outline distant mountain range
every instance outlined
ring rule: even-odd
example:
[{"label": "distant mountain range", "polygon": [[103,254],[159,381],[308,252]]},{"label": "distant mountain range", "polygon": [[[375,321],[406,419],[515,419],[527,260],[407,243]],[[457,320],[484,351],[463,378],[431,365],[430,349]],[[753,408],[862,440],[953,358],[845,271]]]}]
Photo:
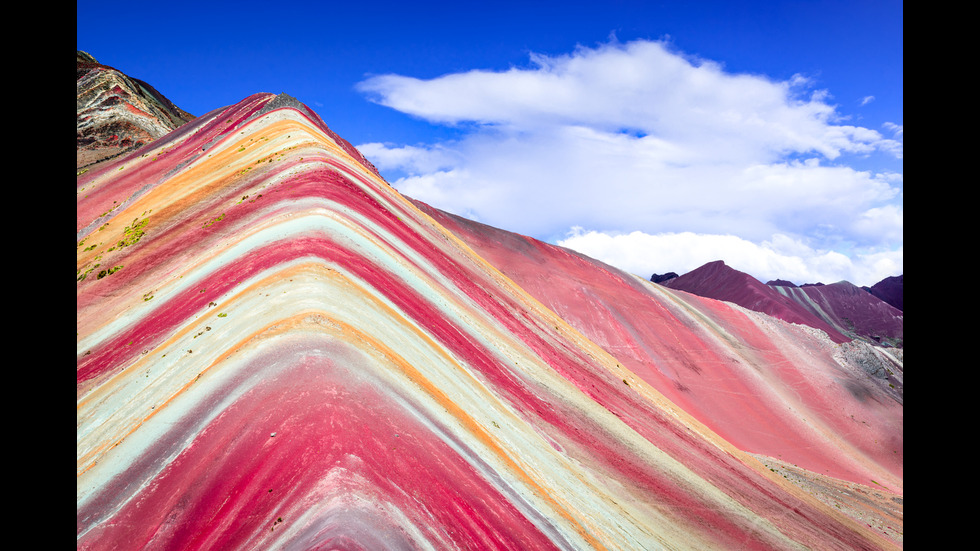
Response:
[{"label": "distant mountain range", "polygon": [[[480,549],[874,550],[903,548],[904,406],[901,312],[854,285],[766,286],[718,261],[657,284],[571,250],[454,215],[398,193],[363,155],[302,102],[286,94],[257,93],[193,118],[150,87],[79,52],[76,203],[76,549],[105,549]],[[874,286],[890,297],[896,282]]]},{"label": "distant mountain range", "polygon": [[846,342],[856,338],[866,338],[888,346],[903,347],[902,276],[888,278],[868,290],[844,281],[825,285],[820,283],[798,286],[788,282],[776,280],[764,284],[747,274],[733,269],[720,260],[708,263],[684,275],[665,279],[654,275],[650,280],[659,280],[661,285],[715,299],[729,301],[752,310],[765,313],[788,322],[807,325],[824,331],[836,342]]}]

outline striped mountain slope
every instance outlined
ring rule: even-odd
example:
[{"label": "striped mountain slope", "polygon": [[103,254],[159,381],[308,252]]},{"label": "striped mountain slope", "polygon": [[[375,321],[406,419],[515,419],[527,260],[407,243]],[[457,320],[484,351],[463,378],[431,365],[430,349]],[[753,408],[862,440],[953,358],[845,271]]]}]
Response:
[{"label": "striped mountain slope", "polygon": [[[79,549],[899,549],[901,526],[877,526],[794,483],[776,461],[898,498],[902,495],[902,399],[825,337],[723,302],[663,290],[559,249],[501,232],[467,233],[463,223],[405,198],[385,182],[370,163],[303,104],[285,95],[257,94],[192,120],[168,134],[77,178],[76,535]],[[638,299],[651,314],[633,319]],[[544,266],[560,272],[553,285]]]}]

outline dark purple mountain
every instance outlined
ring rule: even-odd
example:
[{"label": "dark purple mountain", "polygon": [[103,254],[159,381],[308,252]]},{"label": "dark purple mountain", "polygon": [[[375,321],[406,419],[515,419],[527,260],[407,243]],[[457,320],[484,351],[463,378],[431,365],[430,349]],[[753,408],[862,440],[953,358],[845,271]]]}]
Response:
[{"label": "dark purple mountain", "polygon": [[[749,309],[765,313],[786,321],[803,324],[825,331],[834,342],[845,342],[854,338],[864,338],[879,343],[902,347],[903,338],[903,314],[901,309],[890,304],[875,294],[845,281],[831,284],[806,284],[799,286],[785,280],[774,280],[765,285],[751,276],[727,266],[723,261],[713,261],[685,274],[661,283],[667,287],[692,293],[700,296],[732,302]],[[882,295],[896,295],[901,305],[901,276],[887,279],[875,286]]]},{"label": "dark purple mountain", "polygon": [[864,289],[899,310],[903,310],[903,275],[886,278],[869,288]]}]

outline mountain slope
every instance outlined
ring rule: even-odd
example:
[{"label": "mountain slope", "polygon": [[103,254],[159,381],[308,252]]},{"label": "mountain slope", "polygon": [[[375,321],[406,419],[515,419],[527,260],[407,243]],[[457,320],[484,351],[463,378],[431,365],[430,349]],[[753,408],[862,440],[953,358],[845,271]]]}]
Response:
[{"label": "mountain slope", "polygon": [[903,342],[903,312],[887,303],[878,297],[846,281],[823,285],[806,285],[801,287],[779,286],[771,287],[781,294],[793,300],[842,333],[870,338],[877,342],[882,342],[902,346]]},{"label": "mountain slope", "polygon": [[[862,343],[834,343],[819,332],[785,324],[727,302],[712,300],[683,292],[672,292],[575,252],[458,217],[416,201],[415,203],[534,297],[664,395],[740,449],[782,459],[814,471],[865,484],[872,478],[890,476],[881,471],[873,475],[861,464],[871,456],[877,468],[901,478],[902,402],[900,368],[885,356],[876,364],[895,368],[895,377],[869,377],[867,371],[844,356],[862,357],[867,365],[880,356]],[[854,433],[854,413],[860,411],[859,417],[874,425],[874,436]]]},{"label": "mountain slope", "polygon": [[[77,548],[109,549],[123,542],[136,548],[245,549],[276,547],[547,549],[619,548],[874,549],[895,547],[894,542],[801,490],[692,416],[569,323],[484,256],[388,186],[370,164],[305,106],[286,96],[258,94],[212,112],[77,179]],[[845,467],[901,493],[901,461],[887,465],[855,442],[842,443]],[[878,421],[874,402],[895,403],[882,389],[856,377],[844,362],[835,374],[872,399],[853,414]],[[713,313],[701,322],[734,331],[746,314],[691,298],[696,311]],[[776,377],[785,355],[760,345],[754,365]]]},{"label": "mountain slope", "polygon": [[900,275],[886,278],[867,289],[865,289],[871,293],[897,309],[903,311],[903,302],[904,294],[903,290],[904,276]]}]

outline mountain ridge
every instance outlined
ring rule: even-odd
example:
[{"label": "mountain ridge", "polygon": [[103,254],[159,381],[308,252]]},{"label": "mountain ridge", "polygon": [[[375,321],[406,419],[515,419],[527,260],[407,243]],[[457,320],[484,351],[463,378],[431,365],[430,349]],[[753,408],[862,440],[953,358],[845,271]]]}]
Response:
[{"label": "mountain ridge", "polygon": [[[809,453],[812,466],[902,495],[901,395],[867,373],[826,338],[722,302],[669,292],[577,253],[457,218],[399,195],[367,160],[293,97],[262,93],[202,116],[141,147],[77,177],[77,547],[96,550],[130,540],[186,548],[252,548],[273,545],[357,547],[369,544],[445,548],[581,548],[666,546],[680,548],[894,548],[901,529],[862,522],[813,496],[715,431],[747,439],[752,433],[687,411],[679,397],[705,392],[735,373],[744,380],[743,392],[761,397],[789,429],[771,456]],[[812,396],[828,402],[810,404],[784,394],[786,386],[823,388],[834,380],[836,389]],[[650,333],[630,321],[635,313],[619,293],[648,300]],[[631,370],[615,341],[633,335]],[[671,348],[671,360],[658,359],[657,350]],[[601,311],[607,323],[589,323]],[[728,401],[734,411],[752,411]]]},{"label": "mountain ridge", "polygon": [[903,343],[903,312],[873,294],[846,281],[829,284],[806,284],[798,286],[786,281],[778,280],[765,284],[750,275],[730,267],[721,260],[717,260],[677,277],[668,279],[659,284],[675,289],[691,292],[700,296],[733,302],[749,309],[762,312],[792,323],[800,323],[825,331],[835,342],[844,343],[856,338],[870,339],[877,343],[901,347]]},{"label": "mountain ridge", "polygon": [[825,331],[834,342],[841,343],[851,340],[822,319],[805,310],[795,301],[784,297],[773,291],[773,287],[763,284],[753,277],[730,267],[721,260],[707,263],[690,272],[664,282],[663,285],[675,289],[690,292],[704,297],[730,301],[752,310],[762,312],[792,323],[800,323]]}]

